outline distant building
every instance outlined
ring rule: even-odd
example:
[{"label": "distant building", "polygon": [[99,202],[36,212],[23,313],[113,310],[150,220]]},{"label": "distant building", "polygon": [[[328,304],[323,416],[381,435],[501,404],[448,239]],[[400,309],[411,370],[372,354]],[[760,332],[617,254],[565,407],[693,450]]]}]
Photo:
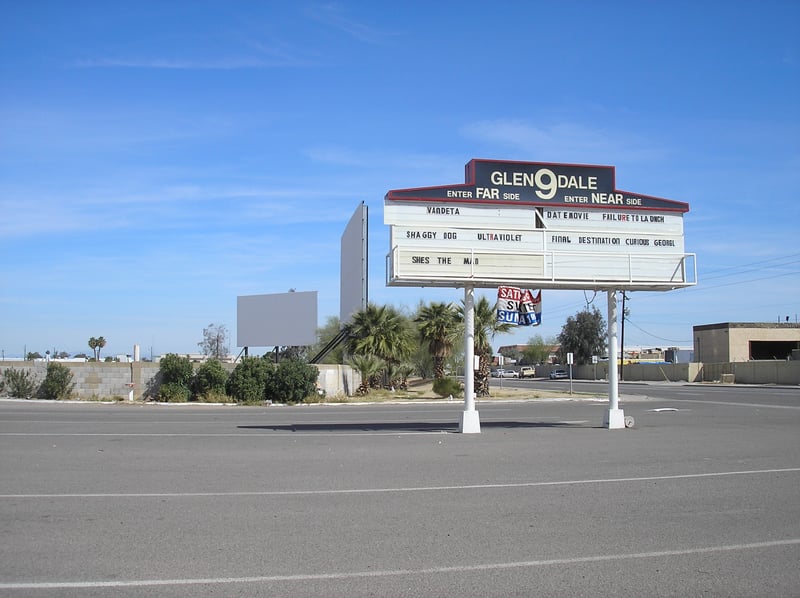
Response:
[{"label": "distant building", "polygon": [[[508,345],[499,347],[497,353],[500,354],[512,354],[516,352],[522,353],[528,346],[524,344],[519,344],[515,345]],[[549,355],[546,361],[548,363],[558,363],[558,353],[560,349],[560,344],[555,344],[549,347]],[[493,356],[493,365],[499,365],[498,355]],[[509,363],[507,358],[504,363]]]},{"label": "distant building", "polygon": [[693,327],[694,350],[695,360],[699,362],[714,363],[741,362],[755,360],[791,360],[793,351],[797,354],[800,349],[800,323],[719,323]]},{"label": "distant building", "polygon": [[[178,357],[190,359],[189,360],[194,363],[201,363],[211,359],[211,356],[199,353],[178,353]],[[236,355],[228,355],[218,361],[232,363],[236,361]],[[166,355],[157,355],[154,360],[156,362],[160,362]]]},{"label": "distant building", "polygon": [[665,350],[664,355],[664,360],[669,363],[689,363],[694,361],[694,351],[690,348],[671,347]]}]

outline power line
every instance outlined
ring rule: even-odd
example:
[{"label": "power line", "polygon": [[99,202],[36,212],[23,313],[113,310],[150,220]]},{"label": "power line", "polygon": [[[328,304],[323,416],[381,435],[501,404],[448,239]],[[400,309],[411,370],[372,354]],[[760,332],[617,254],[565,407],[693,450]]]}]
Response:
[{"label": "power line", "polygon": [[686,291],[693,290],[696,292],[698,291],[709,290],[729,286],[738,285],[742,285],[754,282],[773,279],[793,275],[800,275],[800,271],[793,271],[775,275],[757,278],[740,281],[736,281],[712,286],[694,287],[683,289],[680,291]]},{"label": "power line", "polygon": [[[761,271],[764,269],[762,268],[750,268],[748,269],[739,271],[739,272],[728,274],[722,274],[715,276],[710,276],[705,278],[706,280],[710,280],[743,274],[750,272]],[[778,267],[787,266],[793,264],[800,263],[800,260],[795,260],[769,266],[770,270]]]},{"label": "power line", "polygon": [[753,262],[745,264],[739,264],[739,265],[709,270],[709,273],[723,272],[727,270],[731,270],[741,268],[748,268],[748,267],[771,262],[800,256],[800,253],[793,253],[795,254],[790,254]]},{"label": "power line", "polygon": [[631,325],[632,325],[642,332],[656,339],[678,344],[688,344],[694,341],[680,340],[670,339],[658,336],[642,328],[630,320],[626,318],[626,322]]}]

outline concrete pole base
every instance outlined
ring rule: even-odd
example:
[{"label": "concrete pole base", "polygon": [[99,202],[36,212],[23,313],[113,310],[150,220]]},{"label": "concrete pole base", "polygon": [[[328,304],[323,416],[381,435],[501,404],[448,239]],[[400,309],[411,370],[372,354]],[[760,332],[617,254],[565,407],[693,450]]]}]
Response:
[{"label": "concrete pole base", "polygon": [[480,425],[479,412],[475,410],[468,411],[466,410],[461,413],[459,433],[481,433]]},{"label": "concrete pole base", "polygon": [[609,409],[604,413],[603,426],[609,429],[625,429],[625,422],[624,411],[621,409]]}]

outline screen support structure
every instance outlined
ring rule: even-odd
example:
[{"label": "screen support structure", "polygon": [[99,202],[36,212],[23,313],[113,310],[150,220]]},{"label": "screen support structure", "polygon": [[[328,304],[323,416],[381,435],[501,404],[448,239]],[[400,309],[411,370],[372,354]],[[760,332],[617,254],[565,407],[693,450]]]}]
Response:
[{"label": "screen support structure", "polygon": [[608,429],[621,429],[625,427],[624,411],[619,408],[618,395],[618,357],[617,322],[618,318],[617,299],[617,289],[607,290],[608,304],[608,353],[609,363],[608,371],[609,393],[609,408],[604,415],[603,426]]},{"label": "screen support structure", "polygon": [[464,341],[464,352],[465,356],[464,367],[464,409],[460,419],[460,433],[480,433],[480,422],[479,413],[475,408],[474,373],[475,368],[474,355],[474,287],[465,285],[464,294],[464,322],[465,326]]}]

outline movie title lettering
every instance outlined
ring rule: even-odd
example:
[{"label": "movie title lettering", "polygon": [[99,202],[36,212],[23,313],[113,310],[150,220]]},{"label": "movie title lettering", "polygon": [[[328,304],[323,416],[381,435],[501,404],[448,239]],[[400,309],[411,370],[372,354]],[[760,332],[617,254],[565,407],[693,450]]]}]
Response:
[{"label": "movie title lettering", "polygon": [[614,237],[605,237],[583,236],[578,236],[578,244],[606,245],[620,245],[620,238]]},{"label": "movie title lettering", "polygon": [[427,214],[452,215],[460,215],[460,211],[458,207],[427,206]]},{"label": "movie title lettering", "polygon": [[477,232],[477,240],[482,241],[507,241],[518,242],[522,241],[522,235],[515,233],[480,232]]},{"label": "movie title lettering", "polygon": [[406,239],[436,239],[437,232],[433,231],[412,231],[408,230],[410,231],[406,231]]}]

